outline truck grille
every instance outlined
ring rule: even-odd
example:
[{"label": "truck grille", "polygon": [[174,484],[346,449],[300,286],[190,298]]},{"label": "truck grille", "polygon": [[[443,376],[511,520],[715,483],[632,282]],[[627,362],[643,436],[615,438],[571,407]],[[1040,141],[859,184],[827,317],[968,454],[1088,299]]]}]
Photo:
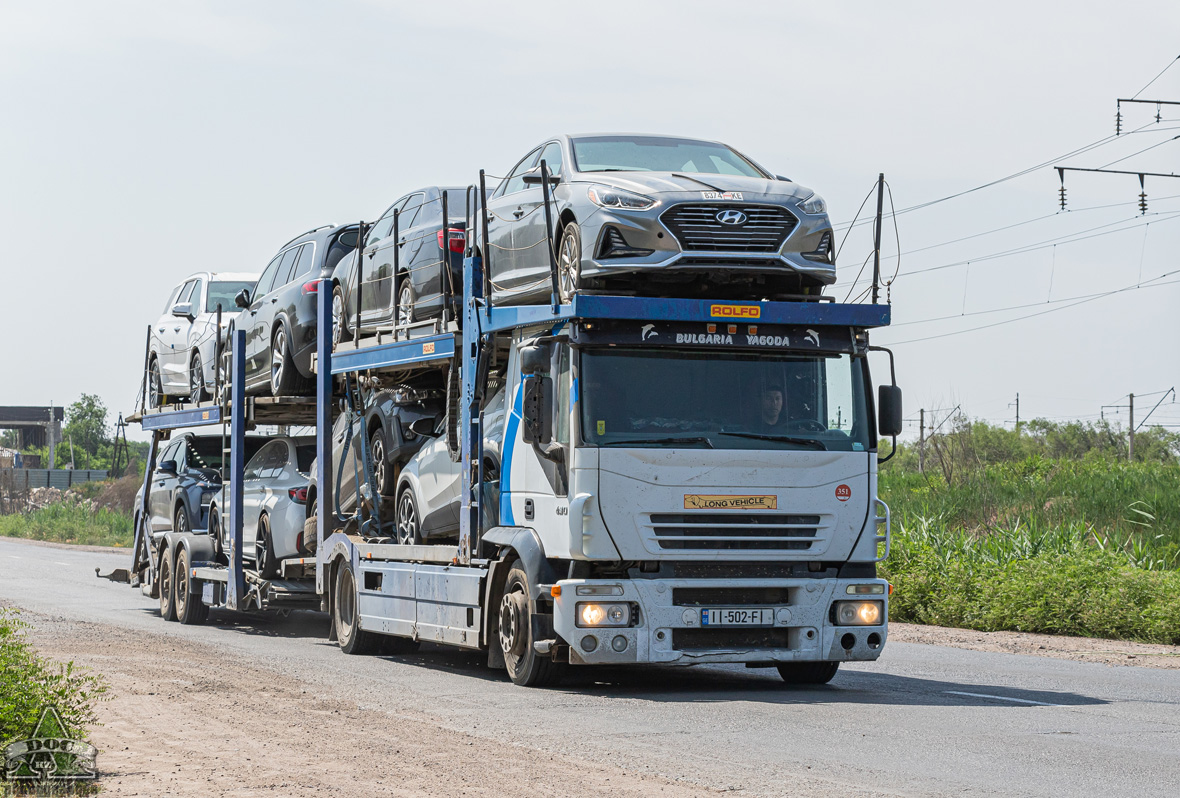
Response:
[{"label": "truck grille", "polygon": [[714,629],[696,628],[672,629],[672,646],[675,651],[697,651],[739,649],[789,649],[789,631],[785,628],[730,628],[720,627]]},{"label": "truck grille", "polygon": [[818,515],[757,514],[743,513],[650,513],[648,526],[660,550],[808,550],[818,538],[820,519]]},{"label": "truck grille", "polygon": [[[692,204],[675,205],[661,216],[661,220],[671,231],[685,252],[749,252],[772,253],[777,252],[799,220],[783,207],[736,204]],[[747,217],[742,224],[723,224],[717,219],[718,213],[736,210]]]}]

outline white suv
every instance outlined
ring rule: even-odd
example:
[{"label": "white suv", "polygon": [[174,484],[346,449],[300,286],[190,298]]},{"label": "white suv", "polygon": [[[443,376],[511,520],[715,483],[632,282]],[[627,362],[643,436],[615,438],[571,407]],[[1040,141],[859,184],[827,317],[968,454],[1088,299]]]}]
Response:
[{"label": "white suv", "polygon": [[[212,273],[204,272],[191,275],[173,290],[162,314],[151,329],[147,370],[148,403],[150,407],[159,407],[167,403],[170,397],[180,397],[196,404],[208,396],[215,382],[216,354],[219,337],[224,345],[225,329],[241,309],[235,304],[235,296],[244,289],[253,290],[260,275],[247,273]],[[217,307],[221,305],[221,331],[217,330]]]}]

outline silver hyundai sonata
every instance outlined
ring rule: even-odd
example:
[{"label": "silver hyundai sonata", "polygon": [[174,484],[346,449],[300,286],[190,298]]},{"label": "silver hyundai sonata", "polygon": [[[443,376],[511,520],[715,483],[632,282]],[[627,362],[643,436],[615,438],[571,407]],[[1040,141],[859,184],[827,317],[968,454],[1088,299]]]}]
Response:
[{"label": "silver hyundai sonata", "polygon": [[[770,172],[723,143],[649,135],[560,135],[534,148],[509,173],[488,199],[487,243],[477,229],[477,244],[487,263],[495,302],[532,302],[550,294],[550,244],[554,247],[563,302],[579,289],[621,290],[635,293],[676,291],[684,296],[725,297],[729,288],[738,297],[817,293],[835,280],[833,233],[824,200],[813,191]],[[540,162],[544,161],[551,176],[550,230],[548,236]]]}]

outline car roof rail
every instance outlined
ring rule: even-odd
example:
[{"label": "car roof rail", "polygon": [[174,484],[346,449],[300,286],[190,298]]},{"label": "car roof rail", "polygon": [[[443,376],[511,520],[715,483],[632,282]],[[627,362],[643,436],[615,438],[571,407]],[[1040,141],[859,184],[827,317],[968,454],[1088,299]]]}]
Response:
[{"label": "car roof rail", "polygon": [[280,251],[284,249],[301,238],[310,234],[325,229],[329,229],[337,226],[334,224],[325,224],[311,229],[294,237],[285,243],[280,247]]}]

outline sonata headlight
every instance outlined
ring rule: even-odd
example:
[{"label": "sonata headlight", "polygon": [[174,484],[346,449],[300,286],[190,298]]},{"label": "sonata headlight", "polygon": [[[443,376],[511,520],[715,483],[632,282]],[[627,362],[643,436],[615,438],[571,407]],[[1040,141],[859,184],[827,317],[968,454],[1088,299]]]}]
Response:
[{"label": "sonata headlight", "polygon": [[654,207],[657,201],[652,198],[639,194],[607,186],[591,185],[586,189],[590,200],[601,207],[634,210],[644,210]]},{"label": "sonata headlight", "polygon": [[818,215],[826,213],[826,203],[824,199],[817,194],[813,194],[809,197],[800,203],[799,207],[802,212],[811,215]]}]

